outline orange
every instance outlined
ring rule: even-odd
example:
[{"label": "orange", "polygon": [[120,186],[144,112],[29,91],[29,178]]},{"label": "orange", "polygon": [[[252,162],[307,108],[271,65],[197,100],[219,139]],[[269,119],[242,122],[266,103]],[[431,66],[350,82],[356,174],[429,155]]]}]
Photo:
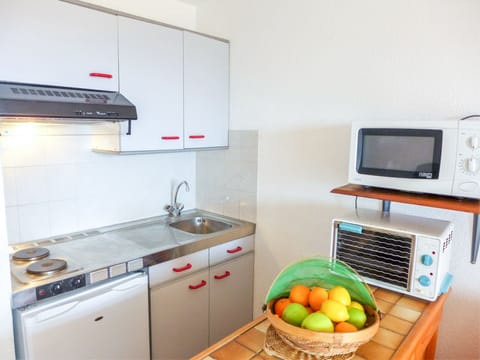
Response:
[{"label": "orange", "polygon": [[326,289],[319,287],[315,287],[311,289],[309,296],[309,304],[311,308],[315,311],[316,311],[320,310],[322,302],[328,299],[328,293]]},{"label": "orange", "polygon": [[290,291],[290,293],[289,298],[292,303],[297,303],[307,307],[308,304],[308,300],[310,292],[310,290],[307,286],[303,285],[294,285]]},{"label": "orange", "polygon": [[274,309],[274,313],[278,315],[280,317],[282,317],[283,310],[284,310],[286,306],[290,304],[292,302],[287,298],[281,298],[275,302]]},{"label": "orange", "polygon": [[335,325],[334,330],[336,332],[352,332],[357,331],[357,328],[353,325],[349,323],[345,322],[340,322]]},{"label": "orange", "polygon": [[314,312],[313,309],[309,306],[304,307],[306,308],[309,314]]}]

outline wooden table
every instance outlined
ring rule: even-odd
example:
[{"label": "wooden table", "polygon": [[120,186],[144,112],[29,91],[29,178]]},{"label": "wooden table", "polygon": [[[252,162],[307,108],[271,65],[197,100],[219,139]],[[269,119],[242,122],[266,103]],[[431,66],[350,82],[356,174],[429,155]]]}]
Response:
[{"label": "wooden table", "polygon": [[[438,330],[443,311],[443,306],[449,294],[443,294],[433,303],[379,288],[372,288],[378,306],[383,315],[378,332],[370,342],[361,346],[357,351],[354,360],[403,360],[434,359]],[[244,360],[251,359],[256,360],[277,359],[264,352],[263,347],[266,331],[270,325],[265,315],[262,315],[256,319],[192,358],[192,360]]]}]

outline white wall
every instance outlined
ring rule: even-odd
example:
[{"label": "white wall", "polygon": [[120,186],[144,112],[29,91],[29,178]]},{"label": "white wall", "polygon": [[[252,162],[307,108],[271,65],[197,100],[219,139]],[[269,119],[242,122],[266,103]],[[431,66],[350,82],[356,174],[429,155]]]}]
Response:
[{"label": "white wall", "polygon": [[[228,38],[231,42],[231,125],[233,129],[259,129],[258,200],[256,247],[256,267],[263,269],[255,273],[255,310],[258,314],[269,285],[276,274],[283,266],[300,257],[329,252],[330,219],[353,206],[354,198],[330,194],[331,189],[347,182],[347,169],[350,123],[354,120],[456,119],[479,111],[480,87],[480,24],[478,20],[480,2],[469,0],[365,0],[307,0],[291,1],[265,0],[259,1],[209,0],[197,8],[197,30]],[[480,261],[476,266],[469,263],[471,215],[392,203],[392,210],[455,220],[456,231],[452,271],[455,275],[452,293],[447,303],[441,328],[437,354],[439,359],[480,359],[480,286]],[[379,202],[359,199],[359,206],[379,208]]]}]

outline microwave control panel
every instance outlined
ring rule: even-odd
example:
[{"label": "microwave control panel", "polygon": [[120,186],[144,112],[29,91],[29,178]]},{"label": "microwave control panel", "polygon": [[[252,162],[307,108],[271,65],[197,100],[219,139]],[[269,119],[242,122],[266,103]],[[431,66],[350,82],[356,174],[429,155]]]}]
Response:
[{"label": "microwave control panel", "polygon": [[462,196],[476,198],[480,198],[480,120],[471,120],[459,121],[456,163],[456,168],[453,189],[453,195],[458,196]]}]

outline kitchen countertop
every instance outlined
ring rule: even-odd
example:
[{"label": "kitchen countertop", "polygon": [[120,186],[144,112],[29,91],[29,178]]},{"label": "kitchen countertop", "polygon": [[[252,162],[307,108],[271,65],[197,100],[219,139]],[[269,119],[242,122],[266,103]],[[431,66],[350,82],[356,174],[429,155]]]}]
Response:
[{"label": "kitchen countertop", "polygon": [[[430,302],[387,290],[372,288],[378,307],[383,314],[378,332],[371,341],[359,347],[353,360],[393,360],[416,359],[434,359],[437,334],[443,310],[443,306],[449,293],[441,295],[435,302]],[[250,359],[255,360],[278,359],[266,353],[263,348],[266,332],[270,324],[265,314],[256,319],[192,358],[192,360],[245,360]]]},{"label": "kitchen countertop", "polygon": [[[50,252],[51,259],[57,257],[67,259],[67,263],[72,263],[76,265],[75,270],[60,276],[55,276],[55,280],[60,280],[74,276],[87,273],[118,264],[141,258],[145,267],[150,266],[217,245],[255,233],[255,224],[202,210],[193,209],[182,212],[178,217],[158,216],[69,234],[26,243],[14,244],[10,246],[11,253],[27,247],[38,246],[47,248]],[[197,216],[205,216],[230,223],[232,227],[226,230],[208,234],[193,234],[182,231],[169,226],[170,223],[191,218]],[[31,292],[36,287],[52,281],[52,278],[28,283],[18,280],[12,270],[12,289],[13,299],[23,297],[26,290]]]}]

